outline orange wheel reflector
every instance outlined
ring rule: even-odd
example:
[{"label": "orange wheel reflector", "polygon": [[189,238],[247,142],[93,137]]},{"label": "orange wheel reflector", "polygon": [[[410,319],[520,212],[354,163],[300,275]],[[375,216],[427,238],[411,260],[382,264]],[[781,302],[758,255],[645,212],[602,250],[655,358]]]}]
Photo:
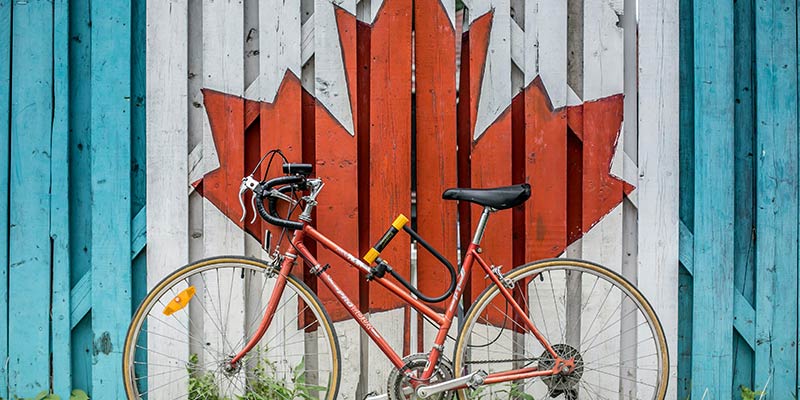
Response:
[{"label": "orange wheel reflector", "polygon": [[164,315],[169,316],[178,311],[186,307],[196,292],[195,286],[190,286],[181,292],[164,308],[163,313]]}]

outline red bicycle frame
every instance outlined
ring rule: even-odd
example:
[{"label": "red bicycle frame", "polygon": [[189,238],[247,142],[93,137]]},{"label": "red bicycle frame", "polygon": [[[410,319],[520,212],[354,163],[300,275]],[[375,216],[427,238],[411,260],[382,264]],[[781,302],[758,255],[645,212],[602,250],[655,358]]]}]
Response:
[{"label": "red bicycle frame", "polygon": [[[465,285],[469,279],[474,262],[477,262],[497,287],[525,328],[533,334],[555,361],[553,369],[539,370],[536,366],[488,374],[484,380],[484,384],[491,384],[557,374],[565,371],[570,372],[575,368],[574,359],[564,359],[558,356],[549,343],[541,334],[508,289],[485,261],[479,255],[479,244],[488,215],[493,210],[486,208],[473,242],[469,245],[457,276],[457,283],[443,316],[438,313],[393,282],[383,277],[375,277],[374,280],[438,325],[439,329],[430,352],[427,365],[418,380],[425,381],[433,375],[458,306]],[[303,223],[303,230],[295,230],[292,240],[292,245],[284,255],[277,281],[266,308],[264,316],[256,332],[243,349],[231,360],[231,364],[237,363],[260,341],[270,324],[286,284],[286,278],[290,273],[299,255],[312,265],[312,270],[331,291],[377,346],[388,358],[396,368],[401,369],[404,365],[401,356],[394,351],[378,331],[336,283],[330,275],[304,245],[304,238],[308,236],[354,267],[366,274],[370,272],[369,266],[339,246],[307,223]]]}]

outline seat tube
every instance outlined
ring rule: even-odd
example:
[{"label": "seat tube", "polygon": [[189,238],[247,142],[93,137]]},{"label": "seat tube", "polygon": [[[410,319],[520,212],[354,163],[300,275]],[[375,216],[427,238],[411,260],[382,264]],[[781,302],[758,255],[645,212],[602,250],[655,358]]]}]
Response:
[{"label": "seat tube", "polygon": [[488,219],[491,213],[495,211],[492,207],[485,207],[482,213],[475,231],[474,237],[472,243],[476,245],[479,245],[481,241],[484,234],[486,225],[487,225]]}]

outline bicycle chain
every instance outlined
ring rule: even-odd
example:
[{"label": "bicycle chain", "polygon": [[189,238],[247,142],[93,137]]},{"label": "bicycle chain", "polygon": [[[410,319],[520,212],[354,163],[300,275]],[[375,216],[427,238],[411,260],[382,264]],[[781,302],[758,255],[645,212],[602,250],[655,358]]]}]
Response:
[{"label": "bicycle chain", "polygon": [[512,359],[490,360],[483,360],[469,361],[465,361],[464,364],[470,364],[493,363],[502,363],[515,362],[522,361],[537,362],[543,359],[543,357],[532,357],[528,358],[518,358]]}]

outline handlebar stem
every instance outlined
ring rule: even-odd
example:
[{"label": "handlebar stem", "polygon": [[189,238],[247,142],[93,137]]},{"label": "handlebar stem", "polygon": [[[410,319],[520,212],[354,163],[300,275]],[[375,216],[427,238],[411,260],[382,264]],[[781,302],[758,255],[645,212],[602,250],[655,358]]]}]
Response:
[{"label": "handlebar stem", "polygon": [[300,220],[310,223],[312,219],[311,218],[311,214],[314,207],[318,204],[316,198],[320,192],[324,184],[321,179],[308,179],[306,182],[310,189],[310,193],[308,196],[304,196],[303,199],[306,203],[303,213],[299,217]]}]

